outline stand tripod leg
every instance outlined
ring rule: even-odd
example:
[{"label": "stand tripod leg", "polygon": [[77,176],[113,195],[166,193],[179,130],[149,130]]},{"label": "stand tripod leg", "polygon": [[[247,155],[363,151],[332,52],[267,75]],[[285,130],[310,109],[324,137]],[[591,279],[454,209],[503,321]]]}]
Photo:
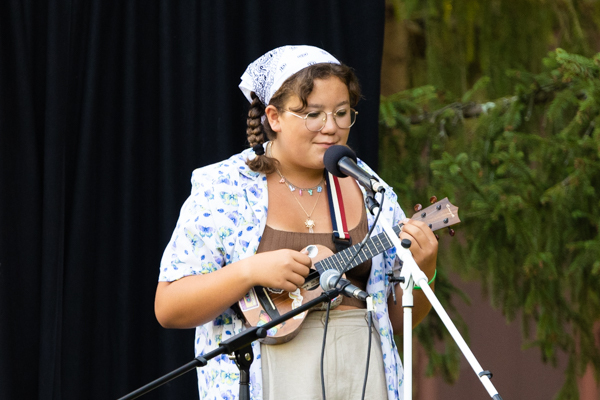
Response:
[{"label": "stand tripod leg", "polygon": [[424,293],[441,319],[472,368],[474,372],[478,375],[482,384],[492,399],[497,400],[502,400],[502,399],[493,385],[490,379],[492,374],[488,371],[484,371],[465,341],[448,315],[430,287],[425,283],[421,285],[421,287]]}]

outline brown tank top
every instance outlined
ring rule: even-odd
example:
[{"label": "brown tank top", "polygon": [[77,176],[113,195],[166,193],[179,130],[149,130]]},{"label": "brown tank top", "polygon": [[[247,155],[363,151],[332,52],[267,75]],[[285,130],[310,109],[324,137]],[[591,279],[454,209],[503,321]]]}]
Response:
[{"label": "brown tank top", "polygon": [[[281,249],[290,249],[299,251],[311,244],[320,244],[330,249],[335,253],[337,252],[332,237],[332,233],[307,233],[283,231],[271,228],[267,225],[263,233],[260,244],[256,252],[259,253]],[[355,267],[347,272],[346,276],[351,283],[364,290],[366,289],[366,285],[370,274],[371,266],[371,259]],[[368,222],[365,209],[363,208],[361,219],[358,225],[349,231],[353,244],[359,243],[368,233]],[[344,296],[341,304],[362,308],[366,307],[365,303],[355,299]]]}]

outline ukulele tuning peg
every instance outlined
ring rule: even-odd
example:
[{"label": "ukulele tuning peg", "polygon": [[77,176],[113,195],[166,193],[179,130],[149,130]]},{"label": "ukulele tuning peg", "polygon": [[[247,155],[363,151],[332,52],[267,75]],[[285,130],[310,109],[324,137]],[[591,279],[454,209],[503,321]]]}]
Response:
[{"label": "ukulele tuning peg", "polygon": [[448,231],[450,235],[450,236],[454,236],[455,234],[455,233],[454,229],[453,229],[449,227],[448,226]]},{"label": "ukulele tuning peg", "polygon": [[430,196],[429,202],[430,200],[430,204],[435,204],[433,203],[437,202],[437,198],[436,196],[432,196],[431,198]]},{"label": "ukulele tuning peg", "polygon": [[414,211],[417,212],[422,210],[422,205],[420,204],[416,204],[414,207]]}]

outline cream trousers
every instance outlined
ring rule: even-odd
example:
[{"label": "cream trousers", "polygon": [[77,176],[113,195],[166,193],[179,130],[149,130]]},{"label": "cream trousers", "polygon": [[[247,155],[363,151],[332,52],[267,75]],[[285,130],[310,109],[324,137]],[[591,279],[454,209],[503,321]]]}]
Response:
[{"label": "cream trousers", "polygon": [[[261,351],[264,400],[322,400],[320,361],[325,315],[324,311],[313,311],[307,317],[298,335],[288,343],[277,345],[261,345]],[[346,400],[361,399],[368,347],[368,328],[365,309],[344,311],[334,310],[330,312],[330,319],[328,327],[324,363],[325,386],[327,400]],[[365,399],[380,400],[388,399],[379,334],[372,328],[371,351]]]}]

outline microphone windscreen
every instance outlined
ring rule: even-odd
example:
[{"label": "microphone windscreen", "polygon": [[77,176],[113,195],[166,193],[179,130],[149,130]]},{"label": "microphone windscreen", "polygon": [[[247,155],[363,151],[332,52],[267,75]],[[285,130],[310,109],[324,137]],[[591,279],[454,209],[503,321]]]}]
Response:
[{"label": "microphone windscreen", "polygon": [[328,148],[325,153],[323,161],[326,169],[333,175],[339,177],[347,177],[347,175],[340,171],[338,164],[340,160],[344,157],[351,158],[355,163],[357,160],[356,154],[349,148],[345,146],[339,145],[335,145]]}]

